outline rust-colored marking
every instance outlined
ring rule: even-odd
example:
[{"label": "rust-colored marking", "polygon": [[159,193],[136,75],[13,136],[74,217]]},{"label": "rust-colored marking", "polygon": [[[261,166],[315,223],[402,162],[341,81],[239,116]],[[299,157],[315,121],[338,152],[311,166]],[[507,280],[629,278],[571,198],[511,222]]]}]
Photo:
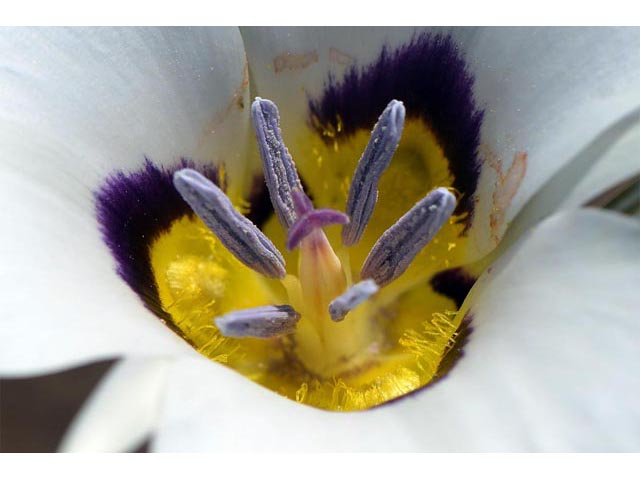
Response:
[{"label": "rust-colored marking", "polygon": [[331,47],[329,50],[329,58],[330,62],[346,66],[354,62],[354,57],[351,56],[335,48]]},{"label": "rust-colored marking", "polygon": [[277,74],[287,70],[293,71],[297,70],[301,70],[319,61],[319,56],[316,50],[296,54],[288,52],[279,55],[274,58],[273,63],[275,73]]},{"label": "rust-colored marking", "polygon": [[230,114],[235,110],[241,110],[245,108],[245,102],[244,95],[249,85],[249,76],[248,63],[245,59],[245,63],[243,68],[242,79],[239,85],[234,91],[231,98],[225,108],[217,112],[209,122],[205,125],[199,147],[200,148],[206,140],[210,134],[214,134],[217,126],[223,123]]},{"label": "rust-colored marking", "polygon": [[513,161],[506,173],[503,172],[502,163],[495,153],[485,147],[482,152],[490,167],[496,171],[497,176],[493,196],[492,212],[489,219],[489,224],[491,231],[491,237],[496,245],[499,240],[499,236],[501,228],[505,220],[506,211],[510,205],[512,200],[516,194],[526,173],[527,163],[527,152],[518,152],[514,154]]},{"label": "rust-colored marking", "polygon": [[235,109],[241,110],[245,108],[244,94],[249,84],[249,76],[248,63],[246,60],[243,69],[242,79],[240,85],[235,89],[229,102],[223,111],[218,114],[213,122],[215,124],[221,124],[231,112]]},{"label": "rust-colored marking", "polygon": [[236,104],[239,109],[244,109],[244,94],[247,89],[249,85],[249,75],[248,62],[246,59],[243,69],[243,74],[242,81],[240,85],[236,90],[233,97],[237,97]]}]

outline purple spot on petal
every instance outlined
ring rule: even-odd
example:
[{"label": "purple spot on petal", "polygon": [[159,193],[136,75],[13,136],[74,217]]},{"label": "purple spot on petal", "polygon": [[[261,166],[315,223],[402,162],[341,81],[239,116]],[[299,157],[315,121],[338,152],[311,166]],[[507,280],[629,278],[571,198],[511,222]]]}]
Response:
[{"label": "purple spot on petal", "polygon": [[254,176],[248,199],[250,209],[246,216],[259,228],[263,226],[275,212],[271,203],[269,192],[265,182],[264,178],[261,174]]},{"label": "purple spot on petal", "polygon": [[[118,171],[107,178],[101,188],[95,193],[96,213],[104,241],[115,259],[117,273],[138,295],[149,309],[163,319],[169,319],[168,314],[161,309],[157,285],[151,268],[150,247],[160,234],[168,230],[173,222],[186,215],[193,215],[193,212],[174,187],[172,178],[175,171],[184,168],[196,168],[191,161],[183,159],[180,164],[170,168],[156,166],[147,158],[141,170],[130,173]],[[197,169],[204,175],[215,183],[219,181],[216,167],[205,167]]]},{"label": "purple spot on petal", "polygon": [[469,292],[475,283],[477,278],[467,272],[462,268],[454,268],[436,273],[430,280],[430,285],[434,291],[449,298],[455,302],[457,309],[461,307]]},{"label": "purple spot on petal", "polygon": [[464,355],[464,348],[467,344],[473,331],[473,315],[471,312],[467,312],[456,332],[455,342],[453,346],[444,356],[432,381],[424,387],[431,386],[447,377],[458,362]]},{"label": "purple spot on petal", "polygon": [[[470,213],[463,221],[469,226],[472,218],[475,194],[480,170],[478,151],[483,112],[477,108],[473,93],[474,80],[457,46],[449,36],[423,33],[415,36],[406,44],[395,49],[383,48],[377,60],[361,68],[353,65],[340,81],[330,76],[320,97],[309,101],[310,116],[318,119],[320,126],[333,126],[339,138],[347,138],[360,129],[370,130],[389,101],[395,99],[402,101],[406,108],[407,118],[421,118],[433,130],[449,162],[449,168],[454,178],[453,187],[463,194],[458,203],[456,214]],[[338,118],[342,123],[342,130],[338,132]]]}]

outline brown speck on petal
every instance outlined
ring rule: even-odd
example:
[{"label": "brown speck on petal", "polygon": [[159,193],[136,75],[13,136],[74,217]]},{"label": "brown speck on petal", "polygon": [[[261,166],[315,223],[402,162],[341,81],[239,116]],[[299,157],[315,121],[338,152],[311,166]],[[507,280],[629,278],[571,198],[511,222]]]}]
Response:
[{"label": "brown speck on petal", "polygon": [[495,158],[489,159],[489,164],[496,172],[498,176],[495,183],[495,189],[493,195],[493,199],[492,212],[489,220],[492,239],[496,245],[499,241],[501,229],[504,224],[506,211],[510,205],[512,200],[516,194],[525,175],[527,163],[527,152],[517,152],[513,158],[513,162],[505,174],[502,169],[502,163]]},{"label": "brown speck on petal", "polygon": [[347,66],[353,63],[355,59],[351,56],[335,48],[331,47],[329,50],[329,58],[330,62],[335,63],[341,65]]},{"label": "brown speck on petal", "polygon": [[288,70],[292,71],[304,69],[313,64],[319,62],[319,56],[316,50],[295,54],[290,52],[286,52],[279,55],[274,58],[273,62],[275,74]]}]

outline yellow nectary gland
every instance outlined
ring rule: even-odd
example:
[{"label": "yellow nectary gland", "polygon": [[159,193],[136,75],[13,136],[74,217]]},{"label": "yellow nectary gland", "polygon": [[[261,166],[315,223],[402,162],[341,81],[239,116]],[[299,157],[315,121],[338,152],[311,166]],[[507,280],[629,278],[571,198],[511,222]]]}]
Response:
[{"label": "yellow nectary gland", "polygon": [[[400,278],[348,314],[342,322],[332,322],[328,312],[329,303],[359,279],[359,269],[376,238],[420,198],[435,186],[450,184],[446,161],[429,131],[421,124],[407,124],[399,150],[380,184],[379,203],[360,243],[347,249],[340,247],[340,227],[327,227],[326,235],[319,230],[305,239],[297,251],[284,252],[285,234],[275,217],[263,229],[285,256],[288,274],[284,280],[267,279],[237,261],[198,219],[186,217],[178,221],[151,247],[151,260],[163,309],[169,313],[176,329],[202,354],[293,400],[324,409],[344,411],[366,409],[406,394],[432,381],[444,354],[450,349],[460,322],[452,301],[434,292],[427,281],[436,272],[460,264],[464,247],[460,227],[453,218]],[[343,150],[334,151],[314,142],[310,150],[318,153],[312,162],[297,162],[303,178],[322,178],[327,181],[309,184],[310,193],[318,206],[342,209],[347,196],[342,175],[352,171],[368,136],[363,133]],[[239,339],[222,337],[213,324],[213,318],[234,310],[274,304],[291,304],[302,316],[294,335],[277,339]],[[315,163],[316,168],[332,164],[335,176],[310,174]]]}]

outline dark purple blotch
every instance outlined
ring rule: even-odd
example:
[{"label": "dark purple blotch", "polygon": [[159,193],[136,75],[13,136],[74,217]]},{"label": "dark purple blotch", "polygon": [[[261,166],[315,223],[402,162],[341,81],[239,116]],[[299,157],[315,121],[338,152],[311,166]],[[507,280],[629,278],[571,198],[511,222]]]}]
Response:
[{"label": "dark purple blotch", "polygon": [[453,268],[436,273],[431,279],[430,284],[434,291],[449,298],[455,302],[457,308],[461,307],[469,292],[473,286],[477,278],[467,272],[462,268]]},{"label": "dark purple blotch", "polygon": [[269,191],[266,185],[264,177],[261,175],[254,175],[248,198],[250,212],[246,215],[258,228],[262,228],[263,226],[275,212],[271,203]]},{"label": "dark purple blotch", "polygon": [[96,213],[103,239],[115,259],[117,273],[139,296],[147,308],[161,318],[170,320],[169,316],[162,308],[159,298],[157,284],[151,267],[150,246],[162,233],[167,231],[173,222],[184,216],[194,215],[191,209],[174,187],[172,178],[175,171],[184,168],[194,168],[215,183],[219,183],[216,167],[196,167],[191,161],[183,159],[176,167],[166,168],[155,165],[147,158],[144,165],[140,170],[130,173],[118,171],[109,176],[95,194]]},{"label": "dark purple blotch", "polygon": [[[321,134],[322,127],[333,126],[338,139],[347,139],[360,129],[372,130],[380,113],[393,98],[405,103],[407,118],[420,118],[432,129],[449,163],[449,169],[454,178],[453,187],[461,193],[455,214],[469,213],[463,221],[469,227],[473,215],[474,199],[480,171],[478,152],[483,111],[477,108],[473,93],[474,79],[455,43],[449,35],[423,33],[415,35],[408,43],[394,49],[384,47],[375,61],[363,67],[352,66],[340,81],[330,75],[320,98],[309,100],[309,111],[311,118],[316,118],[320,123],[311,120]],[[342,123],[342,130],[338,132],[338,118]]]}]

